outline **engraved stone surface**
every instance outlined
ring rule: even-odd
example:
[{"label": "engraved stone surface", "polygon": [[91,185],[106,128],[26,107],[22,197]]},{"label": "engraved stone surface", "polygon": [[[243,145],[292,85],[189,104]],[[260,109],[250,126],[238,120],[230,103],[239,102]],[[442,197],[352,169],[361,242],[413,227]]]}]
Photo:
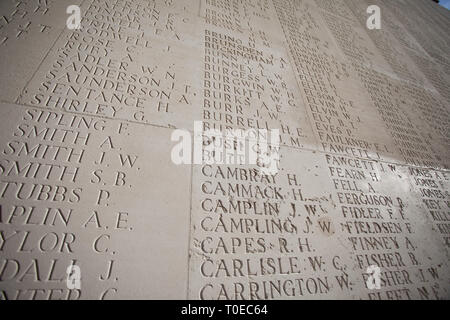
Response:
[{"label": "engraved stone surface", "polygon": [[[0,6],[0,288],[0,300],[29,299],[379,299],[450,299],[450,34],[450,12],[431,1],[409,0],[78,0],[2,0]],[[267,173],[260,151],[256,163],[250,163],[245,152],[238,162],[208,161],[204,150],[217,144],[237,152],[248,145],[260,148],[261,136],[248,136],[244,141],[210,138],[208,129],[223,135],[240,132],[272,132],[267,152],[276,153],[275,172]],[[381,29],[368,29],[368,6],[379,6]],[[74,5],[80,9],[81,28],[68,28],[68,7]],[[188,160],[180,164],[174,158],[180,131],[186,138],[182,155]]]}]

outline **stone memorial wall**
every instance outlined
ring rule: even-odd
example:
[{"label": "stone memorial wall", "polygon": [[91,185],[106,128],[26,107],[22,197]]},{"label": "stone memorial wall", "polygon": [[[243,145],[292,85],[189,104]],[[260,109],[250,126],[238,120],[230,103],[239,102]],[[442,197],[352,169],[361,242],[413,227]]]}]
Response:
[{"label": "stone memorial wall", "polygon": [[[450,299],[450,33],[450,11],[424,0],[1,0],[0,13],[0,300],[29,299],[388,299]],[[206,161],[204,148],[211,144],[226,145],[229,139],[213,139],[206,133],[214,131],[224,134],[248,131],[244,140],[235,139],[227,150],[242,151],[241,158],[213,153],[215,161]],[[247,162],[245,145],[259,145],[262,138],[251,133],[267,133],[267,153],[276,154],[275,170],[267,173],[260,151],[256,163]],[[79,7],[82,21],[78,28],[68,28],[68,6]],[[379,7],[380,28],[368,28],[369,6]],[[190,148],[176,153],[182,141]],[[177,154],[187,160],[182,163],[175,161]]]}]

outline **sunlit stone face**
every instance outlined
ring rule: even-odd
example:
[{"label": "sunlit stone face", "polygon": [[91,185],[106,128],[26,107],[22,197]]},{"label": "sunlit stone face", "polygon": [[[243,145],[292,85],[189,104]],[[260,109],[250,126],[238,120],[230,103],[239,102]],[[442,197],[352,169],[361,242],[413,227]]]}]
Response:
[{"label": "sunlit stone face", "polygon": [[0,299],[259,299],[449,299],[450,191],[450,85],[448,36],[450,13],[430,1],[401,1],[319,0],[228,1],[222,0],[126,1],[86,0],[23,1],[3,0],[0,5],[0,271]]}]

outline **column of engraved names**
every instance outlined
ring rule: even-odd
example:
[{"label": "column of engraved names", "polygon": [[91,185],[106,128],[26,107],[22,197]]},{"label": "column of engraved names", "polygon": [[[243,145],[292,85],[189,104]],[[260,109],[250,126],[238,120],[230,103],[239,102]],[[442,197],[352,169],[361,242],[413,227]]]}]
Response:
[{"label": "column of engraved names", "polygon": [[[105,298],[134,295],[124,285],[125,275],[130,286],[139,273],[124,275],[124,264],[117,261],[134,262],[137,258],[122,248],[132,242],[125,235],[133,229],[131,219],[143,220],[145,215],[128,212],[137,205],[147,207],[150,196],[130,203],[131,199],[140,197],[145,181],[137,181],[137,173],[145,174],[136,145],[136,126],[130,122],[119,123],[106,118],[116,118],[146,123],[180,124],[177,118],[188,118],[177,113],[174,109],[192,105],[193,73],[180,69],[179,45],[188,37],[190,21],[187,5],[164,1],[86,1],[82,7],[83,17],[81,30],[64,31],[19,98],[20,103],[44,109],[29,109],[23,119],[17,119],[17,128],[10,128],[14,135],[13,141],[2,143],[3,150],[1,162],[2,180],[2,259],[0,267],[0,276],[6,290],[2,292],[2,297],[10,299],[50,299]],[[66,268],[72,264],[80,266],[82,273],[82,290],[70,290],[66,285]],[[154,59],[162,53],[169,57],[161,62]],[[36,12],[47,12],[47,7],[35,6]],[[19,8],[16,13],[26,15],[26,11]],[[150,287],[144,294],[156,294]],[[148,129],[149,136],[153,137],[154,130]],[[144,238],[139,228],[138,237]],[[146,261],[149,257],[145,256],[140,261]]]},{"label": "column of engraved names", "polygon": [[416,126],[411,117],[404,111],[407,99],[401,99],[401,83],[390,78],[383,74],[360,65],[354,64],[354,67],[371,98],[384,123],[384,126],[388,129],[403,160],[407,163],[418,166],[441,167],[441,162],[438,155],[433,151]]},{"label": "column of engraved names", "polygon": [[[179,2],[151,1],[119,1],[114,3],[100,1],[86,1],[82,7],[83,14],[81,24],[83,28],[74,30],[65,30],[19,99],[24,104],[72,112],[167,126],[186,126],[187,118],[196,116],[193,109],[195,93],[192,88],[197,86],[193,80],[199,67],[195,62],[190,65],[185,64],[185,58],[194,61],[196,50],[190,45],[186,44],[190,34],[193,20],[187,6]],[[163,54],[166,59],[159,59]]]},{"label": "column of engraved names", "polygon": [[421,168],[409,167],[409,175],[412,180],[415,187],[422,202],[424,209],[428,214],[435,227],[434,230],[443,240],[446,246],[450,247],[450,208],[449,173],[448,171],[439,171],[426,168]]},{"label": "column of engraved names", "polygon": [[[394,91],[390,90],[392,86],[390,82],[386,89],[375,88],[372,84],[366,87],[372,98],[381,100],[384,95],[396,95],[401,99],[395,99],[396,105],[388,109],[386,103],[376,102],[375,104],[387,125],[402,155],[407,157],[408,162],[414,154],[414,150],[422,150],[423,146],[427,146],[435,158],[435,165],[445,166],[446,146],[448,142],[447,132],[443,129],[450,118],[445,111],[445,107],[439,99],[434,98],[434,93],[424,86],[430,87],[429,83],[421,73],[414,65],[414,63],[402,49],[401,45],[390,33],[387,27],[380,30],[370,30],[365,33],[368,38],[372,39],[376,47],[382,54],[386,61],[392,68],[401,81],[395,81]],[[367,6],[364,2],[357,1],[349,3],[349,8],[363,26],[366,22],[364,13]],[[372,78],[374,84],[380,84],[379,75],[368,74],[365,79]],[[345,37],[350,40],[355,36],[339,35],[342,46]],[[387,14],[386,19],[387,25],[393,17]],[[429,160],[422,163],[429,166],[434,165]],[[382,83],[391,80],[388,76],[383,79]],[[335,26],[332,31],[336,34],[339,27]],[[416,127],[409,132],[406,130],[410,127]],[[431,122],[430,113],[434,115]],[[426,121],[421,120],[424,115]],[[428,107],[431,102],[433,107]],[[421,141],[420,145],[414,144]],[[363,64],[363,60],[357,64]]]},{"label": "column of engraved names", "polygon": [[[103,298],[112,292],[117,293],[116,256],[119,252],[113,243],[125,233],[131,231],[129,212],[110,200],[120,194],[133,191],[128,179],[136,174],[137,156],[122,152],[117,140],[126,133],[127,123],[108,123],[103,119],[25,108],[14,112],[16,122],[9,126],[13,134],[5,134],[1,154],[1,210],[2,260],[0,264],[0,275],[3,285],[2,296],[6,299],[60,299]],[[81,289],[68,287],[66,283],[67,276],[66,269],[71,265],[81,267],[83,284]],[[88,283],[99,282],[98,289],[93,290]],[[115,169],[109,168],[111,164],[118,164]],[[1,106],[11,110],[11,106]],[[95,264],[88,260],[95,259]]]},{"label": "column of engraved names", "polygon": [[[318,294],[327,295],[331,287],[330,280],[322,268],[323,258],[315,256],[313,241],[307,234],[311,230],[299,231],[305,217],[291,217],[287,214],[293,210],[291,204],[285,203],[286,197],[292,197],[301,206],[309,201],[302,199],[301,190],[295,186],[293,174],[280,173],[273,175],[262,174],[260,168],[242,163],[225,163],[221,165],[211,164],[194,167],[193,208],[193,239],[191,245],[190,295],[194,298],[209,299],[269,299],[311,297]],[[244,6],[240,12],[250,12],[244,15],[250,29],[241,34],[229,32],[242,26],[242,22],[223,22],[236,5],[228,6],[226,2],[206,1],[206,22],[212,25],[205,30],[205,60],[203,118],[204,129],[219,129],[224,134],[235,128],[246,129],[281,129],[281,143],[296,147],[301,147],[310,144],[312,139],[301,105],[292,89],[296,83],[280,42],[274,42],[268,31],[257,22],[269,23],[274,10],[267,6]],[[210,16],[219,17],[223,20],[210,20]],[[252,12],[259,18],[248,18]]]},{"label": "column of engraved names", "polygon": [[428,149],[424,142],[406,114],[402,110],[400,106],[403,101],[395,98],[400,89],[395,87],[392,79],[381,73],[364,65],[370,62],[370,56],[366,54],[364,58],[359,55],[354,54],[348,44],[355,41],[355,47],[360,47],[358,42],[353,40],[358,38],[349,21],[345,19],[338,17],[326,11],[322,11],[325,22],[345,54],[356,71],[358,76],[361,80],[382,119],[384,125],[389,131],[393,139],[398,150],[405,161],[412,164],[434,164],[435,158]]},{"label": "column of engraved names", "polygon": [[[380,115],[391,135],[400,154],[406,163],[417,166],[420,168],[409,168],[409,173],[418,189],[424,205],[436,227],[439,234],[443,234],[443,239],[447,243],[448,226],[447,209],[448,190],[443,189],[443,184],[446,180],[446,174],[438,172],[434,173],[420,167],[440,168],[448,166],[448,152],[444,149],[436,147],[436,143],[442,142],[447,145],[446,131],[442,132],[438,127],[432,131],[427,123],[418,126],[417,124],[420,119],[429,100],[434,98],[432,94],[425,89],[419,88],[400,80],[395,80],[382,73],[362,65],[353,59],[351,55],[346,56],[353,60],[352,64]],[[339,31],[342,25],[348,24],[345,20],[333,17],[328,13],[324,13],[328,27],[332,31],[342,48],[346,45],[346,37],[352,37]],[[433,112],[438,112],[441,107],[439,100],[434,99],[437,103]],[[414,117],[414,110],[410,106],[418,110],[419,116]],[[443,119],[445,124],[449,116],[445,115]]]},{"label": "column of engraved names", "polygon": [[321,149],[326,152],[345,154],[353,157],[379,159],[392,155],[393,151],[390,147],[388,137],[379,135],[380,142],[370,141],[371,137],[365,132],[364,128],[373,124],[367,123],[367,118],[376,115],[364,104],[356,104],[351,90],[354,82],[348,70],[349,66],[337,55],[332,53],[332,41],[318,24],[317,16],[309,6],[295,4],[291,2],[275,2],[276,10],[286,36],[287,43],[308,114]]},{"label": "column of engraved names", "polygon": [[66,10],[69,5],[79,5],[82,0],[40,1],[24,1],[6,0],[1,3],[0,12],[0,54],[2,58],[0,62],[0,68],[5,76],[0,79],[0,94],[3,101],[12,102],[16,100],[21,91],[48,51],[54,42],[66,26]]},{"label": "column of engraved names", "polygon": [[[415,250],[413,242],[399,234],[415,232],[410,228],[410,223],[399,208],[405,200],[400,197],[395,198],[389,193],[382,191],[390,189],[383,184],[380,174],[384,169],[382,164],[368,159],[368,154],[350,154],[346,156],[339,156],[332,150],[327,150],[326,159],[340,209],[338,213],[345,221],[341,224],[342,232],[346,233],[354,254],[356,266],[360,271],[359,279],[366,279],[365,270],[369,265],[376,264],[383,268],[388,269],[382,274],[383,284],[383,291],[376,294],[368,292],[367,297],[371,299],[391,298],[404,299],[411,298],[410,289],[397,287],[412,285],[410,272],[405,268],[416,263],[414,253],[410,252]],[[304,91],[307,105],[309,104],[313,122],[319,130],[321,117],[316,114],[318,108],[314,104],[317,99],[309,88],[319,79],[328,79],[319,72],[311,73],[311,63],[301,63],[307,59],[317,59],[317,46],[310,45],[309,55],[304,41],[295,40],[299,29],[307,35],[302,38],[314,39],[308,32],[308,27],[313,30],[314,22],[311,15],[303,14],[303,20],[296,19],[294,7],[288,7],[284,4],[275,2],[276,8],[285,31],[292,55],[297,67],[300,87]],[[322,60],[327,61],[327,54],[322,54]],[[327,104],[329,108],[336,104],[333,101]],[[321,92],[327,92],[323,84]],[[343,127],[341,122],[335,127]],[[332,113],[338,118],[338,112]],[[319,137],[325,135],[319,131]],[[397,219],[405,220],[400,223]],[[368,160],[354,158],[354,156]],[[402,267],[401,271],[395,270]],[[349,129],[347,133],[352,134]],[[328,88],[333,87],[328,84]]]},{"label": "column of engraved names", "polygon": [[[204,6],[206,26],[204,40],[205,51],[204,72],[204,96],[202,114],[204,129],[216,129],[225,132],[234,129],[280,129],[281,138],[281,144],[300,147],[311,138],[309,125],[301,111],[303,110],[295,89],[295,79],[288,66],[287,58],[279,40],[274,41],[273,36],[268,28],[260,26],[265,23],[272,23],[270,7],[266,4],[235,3],[206,1]],[[235,12],[233,21],[225,20],[230,16],[231,12]],[[245,31],[235,32],[241,29]]]},{"label": "column of engraved names", "polygon": [[[292,299],[352,296],[352,281],[349,277],[351,266],[344,246],[336,239],[340,236],[335,231],[339,225],[333,211],[334,203],[328,191],[329,181],[322,164],[323,158],[311,151],[303,151],[281,147],[280,152],[283,156],[280,165],[281,169],[276,175],[263,175],[256,167],[238,167],[210,165],[194,166],[194,176],[199,186],[193,189],[192,220],[193,233],[190,254],[190,297],[204,299]],[[333,246],[328,245],[333,240]]]},{"label": "column of engraved names", "polygon": [[[349,20],[333,15],[327,7],[321,13],[328,27],[332,33],[365,87],[375,107],[393,139],[394,144],[405,162],[419,166],[429,166],[438,167],[442,165],[440,154],[430,146],[429,140],[437,137],[423,133],[420,129],[428,129],[426,125],[418,126],[420,117],[415,116],[414,112],[405,107],[411,102],[404,90],[406,86],[405,82],[393,79],[385,74],[367,66],[374,63],[370,55],[366,55],[367,61],[360,59],[361,57],[353,53],[348,45],[351,41],[357,49],[366,47],[359,39],[365,35],[363,29],[359,29],[359,37],[358,31],[351,28]],[[446,274],[441,264],[434,262],[430,265],[428,270],[430,279],[422,277],[422,264],[427,262],[423,257],[417,258],[410,249],[418,248],[416,244],[425,245],[421,242],[408,240],[405,245],[409,256],[409,264],[417,267],[412,280],[416,288],[411,292],[421,298],[438,298],[446,294],[437,283],[431,284],[432,281],[438,281],[439,275]],[[418,230],[420,224],[415,219],[427,220],[420,211],[419,206],[411,199],[406,202],[410,207],[409,211],[419,209],[419,216],[410,215],[410,226],[406,226],[408,230]],[[346,6],[342,1],[334,1],[334,5]],[[403,205],[399,204],[402,218],[404,211]],[[403,169],[403,175],[408,176],[408,172]],[[380,71],[388,67],[380,65]],[[427,233],[433,233],[428,228]],[[396,298],[403,298],[401,294]],[[417,100],[412,99],[417,105]],[[427,285],[420,286],[423,282]],[[341,32],[345,30],[350,32]]]},{"label": "column of engraved names", "polygon": [[[407,53],[432,84],[447,103],[450,102],[449,88],[450,84],[450,79],[448,73],[448,67],[450,59],[448,55],[448,36],[445,31],[445,27],[442,29],[436,13],[432,21],[423,14],[426,9],[418,9],[417,6],[421,7],[425,4],[416,3],[411,5],[407,12],[411,12],[411,16],[405,13],[403,6],[399,6],[397,2],[387,1],[380,1],[380,5],[388,14],[392,16],[388,25],[391,31],[395,30],[394,24],[400,29],[406,30],[406,32],[393,32],[394,36],[402,43],[407,39],[414,46],[405,46]],[[420,26],[429,24],[433,24],[434,28],[422,28]]]}]

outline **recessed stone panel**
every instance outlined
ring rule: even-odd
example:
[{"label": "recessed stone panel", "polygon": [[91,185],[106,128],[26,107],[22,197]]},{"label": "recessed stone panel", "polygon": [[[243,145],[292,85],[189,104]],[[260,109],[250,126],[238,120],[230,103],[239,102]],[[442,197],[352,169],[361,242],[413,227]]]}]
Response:
[{"label": "recessed stone panel", "polygon": [[0,29],[0,68],[2,71],[2,76],[0,79],[0,94],[3,101],[14,102],[39,66],[59,36],[66,27],[66,21],[68,16],[66,12],[67,7],[71,5],[78,5],[82,2],[78,0],[71,1],[67,0],[49,1],[19,1],[7,0],[1,2],[0,7],[1,16]]},{"label": "recessed stone panel", "polygon": [[[1,216],[2,252],[0,265],[2,299],[28,299],[171,298],[184,299],[187,291],[187,250],[190,196],[190,167],[178,167],[170,161],[170,130],[121,121],[113,121],[71,113],[57,112],[8,104],[1,104]],[[81,290],[68,290],[66,269],[72,264],[81,267]]]},{"label": "recessed stone panel", "polygon": [[[450,196],[449,12],[431,1],[345,0],[150,0],[20,1],[4,0],[0,5],[0,280],[0,300],[155,299],[290,299],[425,300],[450,298],[449,222]],[[80,28],[68,28],[68,5],[80,6]],[[381,29],[368,28],[369,6],[380,10]]]}]

